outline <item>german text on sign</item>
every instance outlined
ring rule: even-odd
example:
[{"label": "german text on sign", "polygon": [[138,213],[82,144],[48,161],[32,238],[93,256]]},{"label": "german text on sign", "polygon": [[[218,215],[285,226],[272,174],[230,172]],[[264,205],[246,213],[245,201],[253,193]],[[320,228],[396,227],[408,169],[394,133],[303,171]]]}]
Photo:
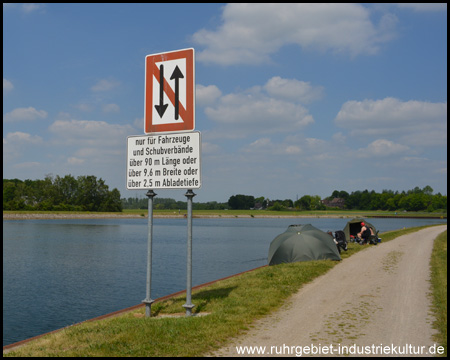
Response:
[{"label": "german text on sign", "polygon": [[168,134],[137,136],[131,136],[127,138],[127,189],[195,189],[201,187],[201,172],[200,149],[201,145],[200,132],[189,132]]}]

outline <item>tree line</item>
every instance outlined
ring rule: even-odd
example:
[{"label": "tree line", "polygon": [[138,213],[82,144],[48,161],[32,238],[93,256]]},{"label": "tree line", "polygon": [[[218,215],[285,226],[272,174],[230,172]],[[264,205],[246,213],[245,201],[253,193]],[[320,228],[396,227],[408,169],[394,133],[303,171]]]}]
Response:
[{"label": "tree line", "polygon": [[106,212],[118,212],[122,211],[122,204],[120,198],[120,192],[115,188],[110,191],[104,180],[95,176],[79,176],[76,178],[71,175],[67,175],[63,177],[58,176],[54,177],[47,175],[44,180],[27,180],[23,181],[18,179],[3,179],[3,210],[30,210],[53,211],[83,211]]},{"label": "tree line", "polygon": [[[170,198],[164,198],[154,197],[153,202],[153,208],[156,210],[187,210],[187,201],[176,201]],[[129,197],[129,198],[121,198],[123,209],[148,209],[148,199],[146,198]],[[193,201],[193,210],[221,210],[228,209],[227,203],[219,203],[215,201],[201,203]]]},{"label": "tree line", "polygon": [[345,191],[334,190],[331,196],[322,199],[318,196],[305,195],[295,201],[290,199],[280,200],[270,200],[264,197],[255,198],[254,196],[240,194],[231,196],[228,202],[229,208],[234,209],[250,209],[252,208],[274,210],[323,210],[332,209],[333,207],[325,205],[333,199],[341,199],[342,209],[353,210],[371,210],[404,211],[426,211],[431,212],[436,211],[447,212],[447,196],[444,196],[440,193],[433,195],[433,189],[428,185],[421,189],[418,186],[411,190],[401,192],[389,190],[383,190],[380,194],[373,190],[355,191],[350,194]]},{"label": "tree line", "polygon": [[[91,211],[120,212],[124,209],[148,209],[148,198],[121,198],[119,190],[115,189],[110,191],[104,180],[98,179],[94,176],[80,176],[76,178],[71,175],[53,177],[49,175],[43,180],[35,180],[3,179],[3,210],[81,211]],[[214,201],[203,203],[193,202],[193,210],[255,209],[280,210],[298,210],[303,211],[332,209],[329,205],[333,199],[339,199],[343,209],[352,210],[425,211],[431,212],[436,211],[447,212],[447,195],[433,194],[433,189],[429,186],[425,186],[422,190],[418,187],[407,191],[384,190],[380,193],[373,191],[355,191],[351,193],[335,190],[330,196],[323,199],[319,196],[305,195],[295,201],[288,199],[269,199],[263,196],[257,197],[240,194],[231,196],[227,202],[223,203]],[[153,205],[155,210],[186,210],[188,204],[184,201],[177,201],[173,199],[155,197]]]},{"label": "tree line", "polygon": [[[355,191],[349,194],[348,192],[335,190],[330,196],[323,199],[319,196],[305,195],[295,201],[291,199],[268,199],[263,196],[257,197],[242,194],[232,195],[226,203],[212,202],[203,203],[193,202],[193,210],[221,210],[225,209],[240,210],[257,209],[277,211],[286,210],[297,210],[304,211],[333,209],[333,206],[326,206],[334,199],[341,199],[342,209],[352,210],[423,211],[434,212],[432,211],[447,212],[447,196],[440,195],[440,193],[433,195],[433,190],[429,185],[421,189],[417,187],[411,190],[401,192],[389,190],[384,190],[380,193],[366,190],[362,191]],[[185,210],[188,203],[168,198],[162,198],[154,197],[153,202],[154,209],[167,210]],[[124,209],[148,209],[148,198],[131,198],[122,198],[122,205]]]},{"label": "tree line", "polygon": [[442,211],[446,212],[447,208],[447,196],[439,193],[433,195],[433,189],[428,185],[421,189],[418,186],[410,190],[401,192],[389,190],[384,190],[380,193],[366,190],[362,191],[356,191],[349,194],[344,191],[334,191],[331,196],[334,198],[337,197],[345,199],[345,209],[374,210],[383,210],[394,211],[398,210],[415,211],[425,211],[429,212],[438,211]]}]

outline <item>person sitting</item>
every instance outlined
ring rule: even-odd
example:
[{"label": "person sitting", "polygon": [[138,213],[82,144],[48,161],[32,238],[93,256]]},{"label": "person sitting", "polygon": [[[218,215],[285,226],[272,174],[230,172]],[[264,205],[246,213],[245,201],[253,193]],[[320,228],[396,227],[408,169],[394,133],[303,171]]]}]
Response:
[{"label": "person sitting", "polygon": [[357,235],[358,239],[360,239],[359,243],[362,245],[363,244],[367,244],[371,235],[374,235],[374,233],[371,227],[367,226],[366,225],[364,222],[361,222],[361,230]]}]

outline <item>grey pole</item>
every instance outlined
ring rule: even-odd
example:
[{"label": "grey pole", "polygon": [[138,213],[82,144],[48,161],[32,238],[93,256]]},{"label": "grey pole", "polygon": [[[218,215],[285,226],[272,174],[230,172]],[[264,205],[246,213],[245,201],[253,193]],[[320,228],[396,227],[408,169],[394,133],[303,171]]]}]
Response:
[{"label": "grey pole", "polygon": [[152,257],[152,246],[153,224],[153,197],[157,195],[153,190],[149,190],[146,194],[148,198],[148,241],[147,264],[147,269],[146,292],[146,298],[141,302],[145,303],[145,316],[150,318],[151,314],[151,304],[155,301],[151,299],[151,279]]},{"label": "grey pole", "polygon": [[195,195],[192,190],[188,190],[185,195],[188,199],[187,203],[188,211],[188,230],[187,253],[187,279],[186,298],[186,302],[183,306],[186,310],[186,316],[192,316],[192,309],[195,305],[191,303],[192,279],[192,200]]}]

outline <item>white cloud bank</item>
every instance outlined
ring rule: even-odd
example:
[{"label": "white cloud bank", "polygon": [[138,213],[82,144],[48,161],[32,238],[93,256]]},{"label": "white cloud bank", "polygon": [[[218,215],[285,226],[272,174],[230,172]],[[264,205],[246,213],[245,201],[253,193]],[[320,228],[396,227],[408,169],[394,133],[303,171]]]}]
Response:
[{"label": "white cloud bank", "polygon": [[41,118],[41,119],[45,118],[49,115],[46,111],[42,110],[37,110],[33,107],[30,107],[26,108],[17,108],[8,113],[4,114],[3,117],[3,121],[5,122],[22,121],[30,121],[35,120]]},{"label": "white cloud bank", "polygon": [[193,41],[206,49],[197,53],[197,60],[203,62],[223,65],[242,64],[257,64],[270,61],[270,55],[278,51],[281,47],[292,44],[307,48],[323,51],[330,50],[335,53],[345,53],[352,57],[363,54],[374,54],[378,52],[380,44],[390,40],[394,34],[394,29],[397,19],[393,14],[384,14],[377,25],[370,20],[370,11],[361,4],[315,4],[296,3],[281,4],[277,3],[249,4],[233,3],[225,5],[222,15],[222,25],[216,30],[209,30],[203,29],[193,34]]},{"label": "white cloud bank", "polygon": [[11,81],[7,80],[8,79],[3,78],[3,95],[5,95],[11,91],[14,87]]},{"label": "white cloud bank", "polygon": [[343,104],[335,119],[336,125],[349,130],[351,136],[361,137],[366,135],[373,136],[383,136],[389,139],[396,138],[400,138],[417,144],[437,146],[446,144],[447,138],[447,103],[433,103],[413,100],[409,101],[404,101],[394,98],[389,97],[384,99],[378,100],[349,101]]},{"label": "white cloud bank", "polygon": [[243,137],[250,134],[263,134],[298,131],[303,129],[310,124],[314,123],[314,118],[304,105],[319,99],[323,96],[323,88],[319,86],[314,86],[309,83],[294,79],[285,79],[277,76],[271,78],[262,86],[255,86],[246,90],[225,95],[215,86],[196,86],[202,104],[209,104],[204,110],[207,117],[219,125],[218,137],[226,136],[223,132],[233,133],[233,137]]}]

